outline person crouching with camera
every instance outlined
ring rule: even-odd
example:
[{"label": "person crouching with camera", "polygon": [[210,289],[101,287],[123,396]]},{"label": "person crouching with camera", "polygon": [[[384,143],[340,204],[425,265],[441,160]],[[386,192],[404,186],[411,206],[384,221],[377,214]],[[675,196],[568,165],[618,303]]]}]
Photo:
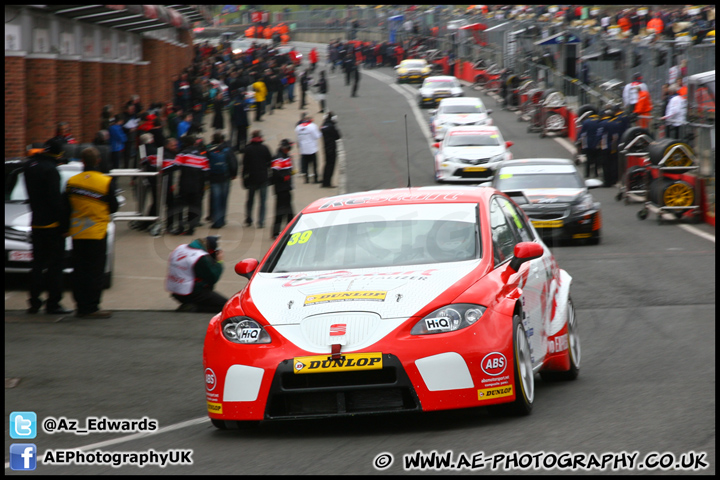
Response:
[{"label": "person crouching with camera", "polygon": [[219,247],[219,236],[207,236],[209,237],[196,239],[190,243],[178,246],[170,255],[166,283],[166,290],[170,292],[172,297],[181,303],[177,310],[181,312],[194,312],[219,313],[228,299],[214,290],[214,286],[219,280],[223,271],[223,252]]}]

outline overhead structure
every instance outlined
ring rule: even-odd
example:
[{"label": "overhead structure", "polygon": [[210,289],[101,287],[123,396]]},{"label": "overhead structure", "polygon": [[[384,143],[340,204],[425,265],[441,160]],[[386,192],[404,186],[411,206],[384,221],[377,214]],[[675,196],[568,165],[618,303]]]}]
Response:
[{"label": "overhead structure", "polygon": [[[135,33],[174,27],[185,29],[191,28],[192,23],[199,21],[211,21],[210,9],[203,5],[53,5],[29,5],[28,7],[56,16]],[[15,5],[21,8],[25,5]]]}]

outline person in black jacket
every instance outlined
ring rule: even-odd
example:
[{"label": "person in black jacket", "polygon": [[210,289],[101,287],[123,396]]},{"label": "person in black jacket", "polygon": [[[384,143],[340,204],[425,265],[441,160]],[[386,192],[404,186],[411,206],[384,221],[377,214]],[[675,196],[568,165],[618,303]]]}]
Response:
[{"label": "person in black jacket", "polygon": [[292,157],[289,153],[294,143],[287,139],[283,139],[280,143],[278,151],[271,164],[272,174],[272,180],[276,197],[276,211],[272,234],[273,239],[277,238],[280,232],[284,216],[289,224],[294,216],[293,212],[291,192],[293,188],[292,182],[293,168]]},{"label": "person in black jacket", "polygon": [[326,101],[326,97],[328,90],[328,86],[327,81],[325,75],[325,70],[320,71],[320,78],[316,84],[318,91],[317,97],[320,102],[321,109],[318,113],[323,113],[325,110]]},{"label": "person in black jacket", "polygon": [[245,88],[239,88],[236,92],[230,107],[231,123],[231,144],[234,137],[235,150],[243,154],[247,141],[247,130],[249,126],[249,121],[247,113],[247,105],[245,99]]},{"label": "person in black jacket", "polygon": [[337,117],[333,112],[328,112],[321,130],[323,137],[325,156],[325,163],[321,188],[336,188],[331,183],[336,161],[337,152],[336,141],[342,137],[336,125]]},{"label": "person in black jacket", "polygon": [[300,110],[301,109],[305,108],[306,104],[306,94],[309,88],[310,84],[310,75],[309,70],[306,69],[300,76],[301,96],[301,100],[299,106]]},{"label": "person in black jacket", "polygon": [[255,193],[258,192],[260,199],[260,203],[257,221],[257,228],[263,228],[265,216],[268,175],[272,160],[272,155],[267,146],[263,142],[262,131],[256,130],[251,133],[251,142],[246,146],[243,162],[243,185],[248,191],[245,226],[252,226],[253,222],[252,212],[254,203]]},{"label": "person in black jacket", "polygon": [[237,173],[238,167],[236,158],[230,147],[225,142],[224,135],[217,131],[213,136],[212,144],[208,145],[207,154],[210,164],[210,176],[209,174],[211,197],[211,216],[213,223],[210,228],[220,229],[226,224],[225,219],[230,188],[230,182],[237,177]]},{"label": "person in black jacket", "polygon": [[358,97],[357,92],[359,84],[360,78],[360,62],[356,62],[353,69],[351,76],[352,82],[352,92],[351,97]]},{"label": "person in black jacket", "polygon": [[[182,139],[182,151],[174,158],[180,172],[179,188],[180,206],[179,230],[177,233],[181,235],[194,235],[194,231],[200,222],[202,206],[202,199],[209,170],[209,163],[204,150],[196,145],[196,139],[193,135],[187,134]],[[187,215],[184,214],[187,207]]]},{"label": "person in black jacket", "polygon": [[30,279],[30,293],[28,313],[33,314],[39,311],[43,303],[39,296],[47,288],[48,294],[45,306],[47,314],[68,314],[73,311],[65,309],[60,303],[62,296],[62,262],[65,255],[65,236],[69,226],[68,213],[63,209],[64,203],[60,189],[61,185],[60,175],[56,165],[65,158],[64,142],[54,137],[45,143],[44,151],[30,157],[24,168],[25,183],[32,214],[31,224],[32,246],[32,267]]}]

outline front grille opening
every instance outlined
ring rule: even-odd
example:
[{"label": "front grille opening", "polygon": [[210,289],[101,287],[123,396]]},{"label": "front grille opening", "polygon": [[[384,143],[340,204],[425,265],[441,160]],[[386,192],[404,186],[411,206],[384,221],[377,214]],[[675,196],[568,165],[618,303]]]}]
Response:
[{"label": "front grille opening", "polygon": [[340,375],[334,373],[296,374],[292,372],[285,372],[282,374],[281,383],[283,389],[294,389],[315,388],[386,384],[393,384],[397,381],[396,368],[384,368],[379,370],[359,371],[346,372]]},{"label": "front grille opening", "polygon": [[295,392],[273,395],[268,406],[268,416],[272,418],[319,415],[336,415],[373,412],[373,413],[420,410],[408,388],[402,387],[361,390],[352,390],[340,392],[309,392],[303,393]]}]

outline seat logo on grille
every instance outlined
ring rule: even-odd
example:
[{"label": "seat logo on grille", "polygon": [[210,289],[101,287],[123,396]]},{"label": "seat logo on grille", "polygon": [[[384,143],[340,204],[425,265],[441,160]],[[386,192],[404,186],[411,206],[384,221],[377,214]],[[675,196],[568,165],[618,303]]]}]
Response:
[{"label": "seat logo on grille", "polygon": [[345,324],[334,324],[330,326],[330,336],[342,336],[346,334],[347,325]]}]

